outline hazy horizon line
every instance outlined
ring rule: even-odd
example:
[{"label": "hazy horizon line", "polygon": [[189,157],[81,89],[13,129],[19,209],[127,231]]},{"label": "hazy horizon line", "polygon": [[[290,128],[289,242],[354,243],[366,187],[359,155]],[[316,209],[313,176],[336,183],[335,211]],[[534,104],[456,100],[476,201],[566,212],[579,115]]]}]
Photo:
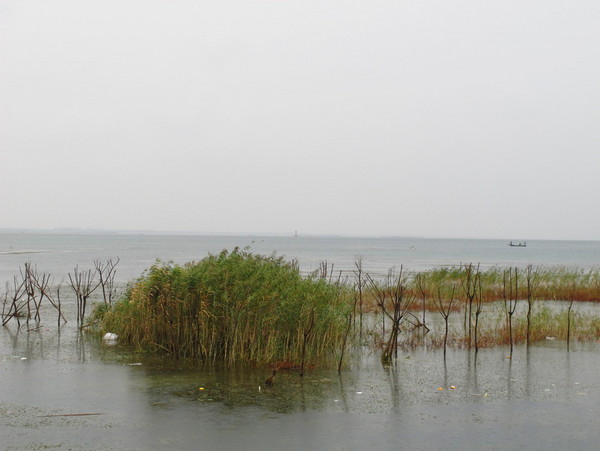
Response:
[{"label": "hazy horizon line", "polygon": [[442,236],[386,234],[320,233],[274,232],[249,232],[245,231],[233,232],[198,231],[184,231],[141,229],[112,229],[72,227],[38,228],[16,227],[0,227],[0,233],[4,234],[13,233],[46,234],[56,234],[91,235],[95,234],[167,236],[228,236],[232,237],[239,236],[284,237],[316,237],[363,238],[391,238],[414,239],[438,239],[475,240],[506,240],[514,242],[539,241],[600,241],[595,239],[555,238],[522,238],[492,237]]}]

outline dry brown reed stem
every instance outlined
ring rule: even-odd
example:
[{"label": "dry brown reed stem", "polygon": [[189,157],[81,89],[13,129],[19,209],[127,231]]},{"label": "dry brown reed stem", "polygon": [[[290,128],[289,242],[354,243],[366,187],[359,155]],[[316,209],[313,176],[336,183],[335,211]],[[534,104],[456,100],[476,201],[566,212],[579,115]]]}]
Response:
[{"label": "dry brown reed stem", "polygon": [[302,350],[301,365],[300,376],[302,377],[304,374],[305,361],[306,353],[306,346],[310,335],[314,327],[315,321],[315,309],[311,309],[309,317],[308,324],[304,329],[303,333]]},{"label": "dry brown reed stem", "polygon": [[473,302],[477,294],[478,290],[477,286],[480,278],[479,264],[475,268],[471,262],[467,265],[464,265],[464,275],[462,281],[461,281],[464,294],[465,294],[465,317],[464,326],[467,330],[468,340],[468,347],[471,347],[472,322],[473,314],[472,315],[473,307]]},{"label": "dry brown reed stem", "polygon": [[525,271],[526,285],[527,314],[527,345],[529,345],[531,341],[530,333],[531,325],[531,316],[535,299],[535,291],[539,284],[541,279],[539,270],[534,270],[532,265],[528,265]]},{"label": "dry brown reed stem", "polygon": [[572,299],[569,304],[567,316],[567,348],[568,352],[570,348],[571,326],[571,315],[573,303]]},{"label": "dry brown reed stem", "polygon": [[452,310],[452,305],[454,301],[454,297],[456,285],[452,284],[451,289],[449,296],[448,294],[443,292],[442,286],[437,286],[437,298],[434,298],[434,303],[440,314],[443,318],[445,323],[445,329],[443,345],[444,347],[444,357],[446,356],[447,344],[448,340],[449,328],[449,317]]},{"label": "dry brown reed stem", "polygon": [[345,335],[343,341],[339,360],[338,365],[338,375],[339,373],[340,375],[343,362],[347,341],[350,331],[352,324],[352,316],[354,315],[348,315],[348,322]]},{"label": "dry brown reed stem", "polygon": [[510,351],[510,356],[512,359],[513,350],[512,319],[516,309],[518,297],[518,291],[519,287],[518,282],[518,268],[515,267],[513,273],[513,268],[509,268],[508,270],[504,270],[503,277],[503,291],[504,303],[509,337]]},{"label": "dry brown reed stem", "polygon": [[101,284],[95,282],[95,273],[90,270],[84,271],[80,271],[78,265],[74,269],[73,274],[69,273],[68,276],[69,280],[69,284],[74,292],[76,297],[77,309],[77,325],[81,330],[84,326],[84,321],[88,299],[99,286]]},{"label": "dry brown reed stem", "polygon": [[[12,318],[16,319],[18,328],[22,327],[20,319],[24,315],[28,328],[30,320],[34,320],[38,326],[41,320],[41,307],[45,298],[56,308],[57,307],[51,294],[49,288],[52,278],[49,274],[39,273],[36,267],[29,263],[25,263],[23,268],[19,268],[19,276],[14,276],[12,290],[8,283],[4,299],[2,313],[2,325],[6,325]],[[59,311],[59,324],[62,314]],[[10,299],[10,306],[6,309]]]},{"label": "dry brown reed stem", "polygon": [[25,308],[26,304],[22,300],[26,292],[25,279],[14,276],[13,281],[12,289],[7,285],[7,289],[5,299],[6,300],[10,298],[10,306],[7,313],[4,315],[2,325],[5,326],[12,318],[16,319],[18,327],[20,328],[20,319],[21,311]]},{"label": "dry brown reed stem", "polygon": [[424,278],[422,274],[417,274],[415,278],[415,283],[416,289],[419,293],[421,297],[422,303],[422,323],[425,328],[426,326],[426,306],[427,292]]},{"label": "dry brown reed stem", "polygon": [[102,262],[98,260],[94,261],[94,265],[99,278],[99,284],[101,288],[103,301],[106,305],[111,306],[116,297],[116,288],[115,284],[116,268],[121,258],[117,258],[114,262],[111,258],[105,262]]},{"label": "dry brown reed stem", "polygon": [[353,313],[355,322],[356,318],[357,303],[358,303],[359,321],[359,339],[362,340],[363,332],[363,315],[364,309],[363,300],[363,284],[364,280],[363,271],[363,257],[359,257],[354,260],[355,268],[354,272],[356,280],[356,292]]},{"label": "dry brown reed stem", "polygon": [[29,326],[29,321],[32,315],[31,304],[33,301],[34,306],[38,304],[35,301],[35,291],[33,286],[33,282],[31,276],[31,267],[29,263],[24,263],[24,269],[19,269],[21,277],[24,281],[24,286],[26,297],[26,301],[25,303],[27,308],[26,323]]},{"label": "dry brown reed stem", "polygon": [[[477,270],[477,274],[475,287],[476,295],[475,299],[476,305],[475,315],[474,336],[475,353],[477,354],[479,348],[478,335],[479,324],[479,320],[482,310],[484,301],[483,292],[480,274],[479,267],[478,265]],[[470,345],[470,337],[469,339],[469,347]]]},{"label": "dry brown reed stem", "polygon": [[[395,275],[393,268],[388,273],[385,285],[381,288],[369,274],[365,274],[368,285],[383,315],[391,321],[391,329],[382,354],[382,360],[385,364],[397,357],[398,345],[398,338],[401,328],[401,324],[412,305],[412,297],[407,295],[406,288],[406,281],[403,276],[403,267],[401,266],[399,274]],[[388,309],[387,303],[388,297],[391,304],[390,309]]]}]

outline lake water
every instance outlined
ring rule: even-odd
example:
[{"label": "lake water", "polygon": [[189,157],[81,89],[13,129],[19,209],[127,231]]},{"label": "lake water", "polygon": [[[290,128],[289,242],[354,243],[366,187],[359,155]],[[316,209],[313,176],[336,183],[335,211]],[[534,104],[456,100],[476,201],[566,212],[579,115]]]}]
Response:
[{"label": "lake water", "polygon": [[[277,374],[273,388],[263,387],[268,369],[202,367],[195,362],[143,357],[122,346],[110,347],[76,332],[72,302],[64,303],[70,322],[57,331],[55,313],[50,309],[43,312],[41,327],[17,330],[15,323],[0,329],[0,433],[2,449],[104,449],[125,450],[196,449],[296,450],[491,449],[596,449],[600,434],[598,419],[600,412],[600,343],[572,344],[569,353],[559,340],[516,347],[511,360],[506,348],[482,349],[478,355],[463,349],[450,350],[445,360],[441,351],[419,348],[402,352],[395,366],[383,367],[376,350],[358,349],[340,376],[335,370],[320,368],[308,372],[303,379],[294,371]],[[336,269],[351,271],[356,255],[365,257],[365,269],[379,274],[402,264],[414,270],[471,262],[487,265],[555,265],[591,268],[600,264],[600,243],[593,242],[528,241],[526,248],[510,248],[504,240],[434,240],[401,238],[227,237],[118,235],[0,234],[0,282],[10,280],[24,262],[31,262],[60,281],[76,264],[91,269],[93,260],[121,257],[117,275],[122,283],[137,277],[158,258],[183,263],[226,248],[250,246],[252,251],[296,258],[305,272],[316,269],[323,259],[335,264]]]},{"label": "lake water", "polygon": [[0,234],[0,281],[10,278],[25,261],[35,263],[40,271],[52,273],[57,278],[62,278],[76,266],[93,268],[92,261],[120,258],[117,275],[121,282],[133,280],[159,259],[166,262],[183,263],[200,259],[211,253],[217,253],[224,249],[248,248],[255,253],[268,255],[275,253],[288,259],[296,259],[304,272],[315,271],[324,260],[334,265],[334,271],[352,272],[357,256],[363,256],[365,270],[378,274],[385,274],[389,268],[403,266],[410,270],[421,270],[464,263],[479,263],[482,267],[519,265],[574,266],[587,269],[600,267],[600,241],[527,241],[527,247],[510,247],[507,240],[478,240],[398,238],[305,237],[231,236],[185,236],[106,234],[102,235],[82,234],[34,234],[28,233],[8,234]]}]

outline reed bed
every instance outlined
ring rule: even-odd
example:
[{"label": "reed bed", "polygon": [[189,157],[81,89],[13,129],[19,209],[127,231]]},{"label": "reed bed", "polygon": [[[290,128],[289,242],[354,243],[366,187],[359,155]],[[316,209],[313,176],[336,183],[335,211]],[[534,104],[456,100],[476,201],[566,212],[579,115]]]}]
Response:
[{"label": "reed bed", "polygon": [[[594,341],[600,338],[600,316],[588,313],[574,312],[570,314],[571,330],[568,325],[569,316],[566,308],[561,310],[556,310],[542,305],[535,309],[531,317],[530,336],[530,343],[562,341],[566,343],[567,339],[580,342]],[[488,312],[479,329],[478,348],[486,348],[501,346],[509,346],[511,337],[502,308],[494,312]],[[429,347],[440,348],[444,346],[444,335],[443,324],[436,328],[432,327],[427,335],[414,333],[410,328],[406,328],[401,338],[401,343],[404,347],[409,348],[425,345]],[[447,340],[448,347],[461,348],[469,348],[468,334],[459,320],[452,323]],[[527,324],[525,314],[517,317],[512,327],[512,337],[514,345],[527,343]]]},{"label": "reed bed", "polygon": [[[580,268],[560,267],[532,267],[533,284],[533,300],[556,300],[582,302],[600,302],[600,269],[584,270]],[[414,304],[423,305],[421,299],[425,298],[425,309],[429,311],[437,311],[434,300],[440,287],[456,285],[458,294],[465,281],[468,265],[459,265],[425,271],[412,274],[407,287],[407,293],[415,298]],[[483,302],[487,303],[503,300],[503,279],[504,271],[508,268],[495,267],[480,272]],[[364,298],[364,312],[378,310],[377,300],[367,292]],[[520,272],[521,282],[519,293],[524,296],[526,287],[524,277],[527,268],[521,268]],[[456,310],[461,309],[461,304],[457,303],[452,307]]]},{"label": "reed bed", "polygon": [[[388,362],[396,357],[398,346],[466,347],[477,349],[508,344],[511,357],[513,345],[548,340],[574,341],[597,340],[600,336],[600,316],[572,311],[574,301],[600,302],[600,272],[566,268],[493,268],[483,271],[477,266],[469,264],[415,273],[389,271],[385,280],[375,280],[358,264],[354,280],[335,278],[325,261],[311,276],[303,277],[297,265],[274,256],[261,256],[236,249],[184,265],[156,264],[131,285],[123,299],[112,306],[106,303],[98,305],[94,317],[102,332],[116,332],[122,341],[143,349],[164,351],[178,357],[192,357],[210,363],[270,365],[274,370],[299,367],[303,373],[305,367],[336,355],[341,369],[345,347],[364,342],[363,316],[373,312],[381,320],[368,332],[382,349],[382,361]],[[545,307],[543,301],[563,301],[565,308],[559,311]]]},{"label": "reed bed", "polygon": [[[570,342],[596,340],[600,339],[600,315],[573,311],[573,302],[600,302],[600,272],[596,270],[589,271],[567,268],[494,268],[484,271],[471,264],[457,267],[444,268],[414,274],[405,281],[406,305],[410,305],[399,339],[404,346],[426,345],[436,347],[465,347],[477,349],[491,346],[508,345],[512,356],[513,345],[548,340],[566,341],[568,349]],[[382,305],[393,305],[392,293],[388,293],[387,300],[366,298],[367,311],[377,312],[382,310]],[[562,310],[547,307],[549,300],[562,302]],[[385,334],[377,334],[381,343],[386,343]],[[386,289],[385,282],[381,282],[382,291]]]},{"label": "reed bed", "polygon": [[226,251],[186,265],[158,264],[149,269],[141,278],[130,287],[124,298],[112,307],[103,306],[95,314],[103,334],[107,331],[117,333],[122,341],[143,349],[163,350],[178,357],[194,357],[206,362],[267,364],[296,362],[302,364],[326,358],[339,351],[346,337],[348,317],[352,307],[352,294],[345,286],[316,277],[302,277],[297,265],[274,256],[261,256],[236,249],[230,253]]}]

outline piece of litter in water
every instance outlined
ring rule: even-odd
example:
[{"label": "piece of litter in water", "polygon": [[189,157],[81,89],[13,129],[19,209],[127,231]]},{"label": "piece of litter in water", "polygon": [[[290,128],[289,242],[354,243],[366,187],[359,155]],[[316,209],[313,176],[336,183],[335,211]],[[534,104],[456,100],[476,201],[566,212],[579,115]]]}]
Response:
[{"label": "piece of litter in water", "polygon": [[453,386],[453,385],[449,387],[452,389],[456,389],[457,387],[458,386]]},{"label": "piece of litter in water", "polygon": [[445,390],[444,389],[443,387],[440,387],[436,390],[441,391]]},{"label": "piece of litter in water", "polygon": [[139,366],[143,364],[141,363],[130,363],[126,365],[133,366]]},{"label": "piece of litter in water", "polygon": [[117,344],[118,335],[117,334],[108,332],[103,337],[103,341],[105,345],[113,346]]},{"label": "piece of litter in water", "polygon": [[204,387],[200,387],[199,386],[198,390],[202,391],[206,389]]},{"label": "piece of litter in water", "polygon": [[363,392],[361,391],[357,391],[356,394],[363,394]]},{"label": "piece of litter in water", "polygon": [[556,340],[556,337],[546,336],[546,340],[550,341],[555,340]]},{"label": "piece of litter in water", "polygon": [[20,361],[21,360],[27,360],[27,358],[25,357],[21,357]]}]

